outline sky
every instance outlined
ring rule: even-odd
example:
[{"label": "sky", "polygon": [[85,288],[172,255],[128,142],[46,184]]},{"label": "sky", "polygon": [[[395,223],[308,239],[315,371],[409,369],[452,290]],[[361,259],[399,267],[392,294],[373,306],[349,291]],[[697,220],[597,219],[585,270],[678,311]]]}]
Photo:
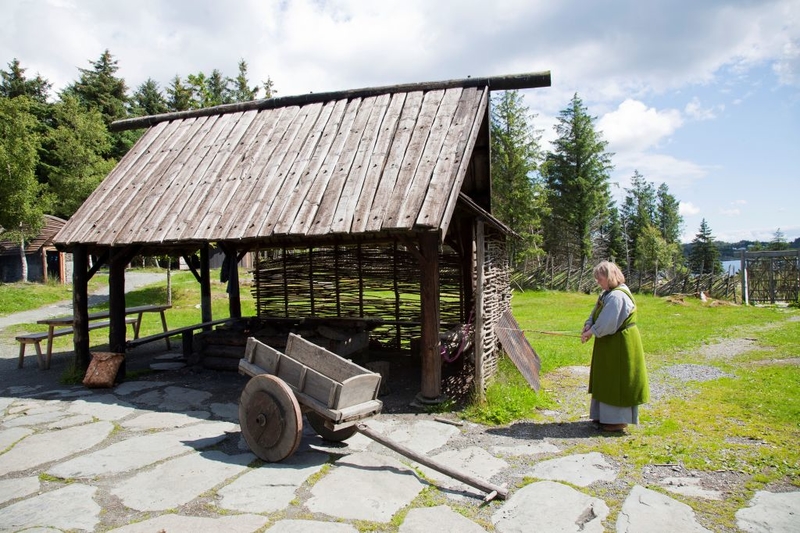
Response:
[{"label": "sky", "polygon": [[558,116],[577,93],[613,153],[612,192],[621,203],[635,170],[656,187],[664,182],[681,205],[684,243],[693,240],[704,218],[718,241],[772,240],[778,229],[789,242],[800,236],[800,61],[800,0],[345,0],[137,0],[0,0],[0,69],[17,58],[29,77],[39,74],[54,84],[54,94],[76,79],[108,48],[131,92],[150,77],[166,88],[172,78],[219,69],[225,76],[236,77],[238,60],[245,59],[252,84],[271,78],[278,96],[440,80],[550,71],[552,87],[521,91],[545,150],[549,149]]}]

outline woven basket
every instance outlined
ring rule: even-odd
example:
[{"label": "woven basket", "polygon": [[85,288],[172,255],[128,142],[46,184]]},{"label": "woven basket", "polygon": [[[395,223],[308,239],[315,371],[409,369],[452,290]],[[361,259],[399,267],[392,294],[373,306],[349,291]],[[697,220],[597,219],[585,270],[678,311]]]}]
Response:
[{"label": "woven basket", "polygon": [[82,383],[87,387],[92,388],[111,388],[114,386],[118,372],[124,360],[124,354],[120,353],[106,352],[93,352],[91,361]]}]

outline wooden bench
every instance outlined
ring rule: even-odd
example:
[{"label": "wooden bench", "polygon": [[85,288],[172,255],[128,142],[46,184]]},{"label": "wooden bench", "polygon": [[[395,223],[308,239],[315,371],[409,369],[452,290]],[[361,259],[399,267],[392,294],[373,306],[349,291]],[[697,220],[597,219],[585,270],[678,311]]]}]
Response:
[{"label": "wooden bench", "polygon": [[[67,328],[54,329],[51,334],[49,331],[36,333],[22,334],[14,337],[20,344],[18,368],[23,368],[26,344],[34,344],[36,351],[39,368],[43,370],[49,369],[51,356],[51,351],[44,355],[41,348],[41,341],[51,341],[53,338],[73,334],[73,327],[65,327]],[[91,330],[109,327],[111,321],[104,321],[100,322],[90,322],[87,329]],[[134,325],[134,332],[138,326],[138,317],[129,317],[125,319],[125,323]]]},{"label": "wooden bench", "polygon": [[166,339],[169,343],[169,337],[181,335],[182,339],[182,351],[187,360],[191,358],[192,354],[193,335],[195,330],[209,328],[213,326],[239,320],[235,318],[225,318],[177,328],[142,337],[133,339],[126,342],[126,348],[131,349],[141,345],[161,339]]}]

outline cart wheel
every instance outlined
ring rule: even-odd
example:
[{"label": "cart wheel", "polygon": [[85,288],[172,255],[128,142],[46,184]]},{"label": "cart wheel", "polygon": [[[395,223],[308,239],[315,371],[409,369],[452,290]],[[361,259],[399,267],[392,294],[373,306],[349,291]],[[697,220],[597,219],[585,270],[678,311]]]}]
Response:
[{"label": "cart wheel", "polygon": [[307,411],[306,416],[308,421],[316,433],[320,435],[325,440],[333,442],[341,442],[349,438],[355,434],[357,430],[355,425],[337,430],[332,430],[326,427],[324,417],[313,411]]},{"label": "cart wheel", "polygon": [[299,446],[302,435],[302,414],[298,403],[291,389],[283,380],[268,374],[261,374],[250,378],[241,395],[239,405],[239,419],[242,433],[251,450],[260,458],[269,462],[278,462],[292,455]]}]

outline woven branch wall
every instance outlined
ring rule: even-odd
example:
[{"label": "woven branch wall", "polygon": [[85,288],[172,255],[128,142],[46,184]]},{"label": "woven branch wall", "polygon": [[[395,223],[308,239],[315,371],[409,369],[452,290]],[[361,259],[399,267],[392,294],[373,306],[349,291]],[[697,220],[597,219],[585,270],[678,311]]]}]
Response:
[{"label": "woven branch wall", "polygon": [[[383,346],[408,349],[411,338],[420,336],[420,271],[417,257],[400,244],[386,243],[304,248],[273,249],[259,252],[255,273],[254,294],[258,318],[284,317],[355,318],[366,318],[405,323],[383,325],[370,332],[371,338],[379,340]],[[443,246],[440,256],[440,319],[443,324],[459,324],[465,322],[461,271],[462,259],[450,246]]]},{"label": "woven branch wall", "polygon": [[499,344],[495,332],[495,328],[501,316],[511,306],[510,271],[507,248],[505,239],[501,236],[487,231],[484,248],[485,261],[483,267],[484,277],[483,320],[483,348],[482,353],[486,354],[482,361],[484,378],[488,380],[497,373],[498,361],[500,354]]}]

